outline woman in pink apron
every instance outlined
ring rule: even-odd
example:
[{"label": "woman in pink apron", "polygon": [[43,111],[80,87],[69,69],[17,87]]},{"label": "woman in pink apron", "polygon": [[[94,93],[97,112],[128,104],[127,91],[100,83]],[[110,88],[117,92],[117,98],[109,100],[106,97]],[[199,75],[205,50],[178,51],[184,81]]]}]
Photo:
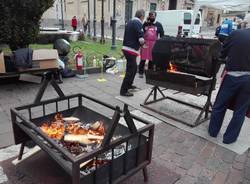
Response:
[{"label": "woman in pink apron", "polygon": [[141,60],[139,66],[139,77],[142,78],[143,78],[144,68],[146,60],[147,60],[149,61],[148,65],[148,69],[153,69],[152,52],[154,45],[159,36],[161,37],[164,36],[164,33],[162,25],[159,22],[155,21],[156,15],[156,13],[154,12],[150,12],[147,21],[143,24],[144,34],[145,45],[141,48]]}]

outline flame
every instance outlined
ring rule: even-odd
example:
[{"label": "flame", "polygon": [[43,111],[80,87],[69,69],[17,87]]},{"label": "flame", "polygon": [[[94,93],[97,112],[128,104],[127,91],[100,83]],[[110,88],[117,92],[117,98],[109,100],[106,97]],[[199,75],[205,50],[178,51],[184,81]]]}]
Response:
[{"label": "flame", "polygon": [[49,136],[47,137],[53,138],[58,140],[62,139],[62,138],[64,135],[65,131],[64,124],[58,121],[54,122],[52,122],[50,126],[49,123],[45,123],[40,127],[43,132]]},{"label": "flame", "polygon": [[169,72],[173,72],[177,71],[177,66],[173,64],[170,62],[169,61],[169,65],[167,71]]},{"label": "flame", "polygon": [[[40,127],[43,132],[49,137],[55,139],[60,140],[64,137],[65,133],[70,134],[77,135],[95,135],[100,137],[100,136],[104,137],[105,133],[105,129],[104,124],[103,122],[95,122],[98,124],[97,127],[93,128],[90,127],[89,129],[82,127],[80,123],[70,122],[65,125],[64,122],[62,114],[59,113],[55,115],[54,119],[51,123],[50,126],[48,122],[43,123],[41,127]],[[99,144],[102,142],[102,138],[101,140],[96,138],[96,139],[92,140],[94,136],[92,136],[91,141],[95,142]]]}]

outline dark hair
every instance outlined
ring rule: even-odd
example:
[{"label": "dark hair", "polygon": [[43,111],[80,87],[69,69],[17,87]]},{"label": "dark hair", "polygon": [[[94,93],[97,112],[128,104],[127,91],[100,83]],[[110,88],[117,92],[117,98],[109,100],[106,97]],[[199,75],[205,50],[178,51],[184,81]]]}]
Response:
[{"label": "dark hair", "polygon": [[156,17],[157,15],[158,14],[154,11],[150,11],[149,13],[149,17],[150,16],[154,14]]}]

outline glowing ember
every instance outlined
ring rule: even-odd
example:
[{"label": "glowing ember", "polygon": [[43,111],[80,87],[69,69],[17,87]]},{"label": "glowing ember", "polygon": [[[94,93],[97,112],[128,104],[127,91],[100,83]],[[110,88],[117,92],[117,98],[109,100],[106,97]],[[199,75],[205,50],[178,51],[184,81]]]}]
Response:
[{"label": "glowing ember", "polygon": [[173,72],[177,71],[177,66],[173,64],[170,62],[169,61],[169,65],[167,71],[169,72]]}]

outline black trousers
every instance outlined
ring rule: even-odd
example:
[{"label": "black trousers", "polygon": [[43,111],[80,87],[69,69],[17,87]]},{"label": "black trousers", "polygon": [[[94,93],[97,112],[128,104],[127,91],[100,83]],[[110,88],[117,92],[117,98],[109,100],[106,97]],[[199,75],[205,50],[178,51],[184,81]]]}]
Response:
[{"label": "black trousers", "polygon": [[221,85],[214,104],[212,110],[212,112],[209,127],[209,133],[213,136],[217,136],[222,126],[225,114],[231,100],[234,96],[235,98],[234,111],[233,116],[230,121],[226,130],[223,137],[224,141],[228,142],[232,142],[236,141],[240,133],[241,128],[244,122],[247,111],[250,105],[250,77],[249,75],[237,77],[226,75]]},{"label": "black trousers", "polygon": [[[141,60],[139,66],[139,74],[143,74],[144,73],[144,69],[146,60]],[[153,61],[149,61],[148,64],[148,69],[153,69]]]},{"label": "black trousers", "polygon": [[136,60],[137,56],[133,55],[132,55],[129,53],[125,51],[123,51],[125,57],[127,61],[126,68],[126,73],[121,86],[120,93],[126,93],[131,87],[133,83],[137,70],[137,65]]},{"label": "black trousers", "polygon": [[224,43],[224,42],[228,37],[229,36],[223,35],[219,35],[218,38],[220,42]]}]

